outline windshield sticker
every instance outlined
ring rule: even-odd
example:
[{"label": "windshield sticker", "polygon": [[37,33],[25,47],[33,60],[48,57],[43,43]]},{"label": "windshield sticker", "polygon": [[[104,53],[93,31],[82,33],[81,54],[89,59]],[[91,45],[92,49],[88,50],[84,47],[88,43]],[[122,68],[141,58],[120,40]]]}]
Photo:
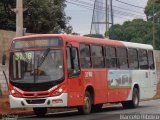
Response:
[{"label": "windshield sticker", "polygon": [[32,53],[31,52],[27,52],[25,53],[15,53],[15,59],[16,61],[21,60],[25,60],[26,59],[31,60],[32,58]]}]

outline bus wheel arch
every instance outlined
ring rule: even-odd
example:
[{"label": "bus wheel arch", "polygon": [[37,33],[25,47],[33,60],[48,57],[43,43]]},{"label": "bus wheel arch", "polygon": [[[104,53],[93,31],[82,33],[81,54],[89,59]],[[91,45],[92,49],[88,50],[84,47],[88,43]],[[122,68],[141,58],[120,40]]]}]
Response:
[{"label": "bus wheel arch", "polygon": [[140,94],[140,89],[138,84],[135,84],[132,90],[132,99],[128,101],[123,101],[122,104],[123,108],[137,108],[139,106]]},{"label": "bus wheel arch", "polygon": [[88,91],[91,95],[92,100],[92,104],[94,104],[94,88],[90,85],[86,87],[85,92]]},{"label": "bus wheel arch", "polygon": [[80,106],[78,106],[78,111],[82,114],[90,114],[92,109],[92,106],[94,102],[94,90],[92,86],[87,86],[84,92],[84,105]]},{"label": "bus wheel arch", "polygon": [[138,90],[139,97],[140,99],[140,88],[138,84],[135,84],[133,88],[133,92],[135,88],[136,89]]}]

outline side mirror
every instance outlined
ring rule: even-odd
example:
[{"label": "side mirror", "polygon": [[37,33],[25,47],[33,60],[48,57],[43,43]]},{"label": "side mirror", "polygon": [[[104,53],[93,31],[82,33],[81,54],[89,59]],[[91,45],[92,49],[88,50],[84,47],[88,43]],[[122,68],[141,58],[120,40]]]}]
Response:
[{"label": "side mirror", "polygon": [[2,59],[2,65],[5,65],[6,63],[6,54],[3,54]]}]

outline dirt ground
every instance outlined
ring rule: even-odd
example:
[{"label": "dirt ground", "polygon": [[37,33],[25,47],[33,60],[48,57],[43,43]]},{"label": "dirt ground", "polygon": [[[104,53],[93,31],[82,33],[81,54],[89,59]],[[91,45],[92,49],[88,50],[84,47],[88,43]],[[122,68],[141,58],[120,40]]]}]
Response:
[{"label": "dirt ground", "polygon": [[12,109],[10,107],[8,97],[6,94],[5,96],[1,97],[0,98],[0,118],[2,118],[2,116],[11,115],[22,115],[27,114],[25,115],[29,114],[33,114],[32,111],[32,109],[27,109],[29,108],[25,109],[27,108],[16,109],[18,108],[14,109],[16,108]]},{"label": "dirt ground", "polygon": [[[8,96],[6,95],[1,97],[0,98],[0,119],[9,115],[20,116],[33,115],[34,114],[32,108],[12,108],[11,110],[9,103]],[[60,112],[65,111],[72,110],[74,109],[64,109],[60,108],[62,109],[48,109],[48,112],[52,113],[55,112]]]},{"label": "dirt ground", "polygon": [[[20,108],[16,109],[18,108],[11,109],[9,103],[8,99],[8,95],[7,95],[0,97],[0,118],[4,117],[2,116],[13,115],[23,116],[26,115],[32,115],[34,114],[31,108]],[[156,96],[155,96],[151,99],[160,99],[160,82],[157,86],[157,92]],[[51,112],[58,112],[68,110],[74,110],[72,109],[48,109],[50,113]]]}]

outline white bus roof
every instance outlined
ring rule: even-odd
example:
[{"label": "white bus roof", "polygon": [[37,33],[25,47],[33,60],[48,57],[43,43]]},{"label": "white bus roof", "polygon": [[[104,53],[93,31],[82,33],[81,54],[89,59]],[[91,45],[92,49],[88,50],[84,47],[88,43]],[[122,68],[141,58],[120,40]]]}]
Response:
[{"label": "white bus roof", "polygon": [[121,41],[126,47],[133,48],[146,49],[153,50],[153,46],[151,45],[143,44],[137,43],[127,42]]}]

